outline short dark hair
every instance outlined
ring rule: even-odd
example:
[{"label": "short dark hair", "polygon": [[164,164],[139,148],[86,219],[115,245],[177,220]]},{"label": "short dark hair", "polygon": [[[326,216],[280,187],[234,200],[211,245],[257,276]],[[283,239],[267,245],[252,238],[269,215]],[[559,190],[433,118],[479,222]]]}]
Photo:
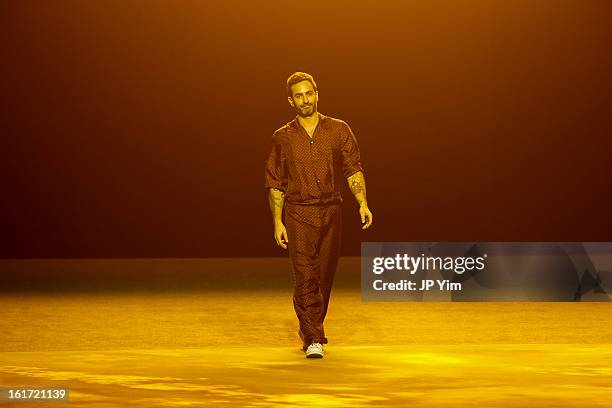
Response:
[{"label": "short dark hair", "polygon": [[290,75],[287,81],[287,95],[292,98],[292,94],[291,87],[295,84],[307,80],[311,83],[315,91],[318,91],[316,83],[314,79],[310,74],[303,72],[295,72]]}]

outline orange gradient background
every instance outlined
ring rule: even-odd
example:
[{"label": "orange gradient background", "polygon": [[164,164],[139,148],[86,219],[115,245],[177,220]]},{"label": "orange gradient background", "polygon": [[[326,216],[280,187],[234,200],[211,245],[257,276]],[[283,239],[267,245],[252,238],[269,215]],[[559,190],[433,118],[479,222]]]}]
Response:
[{"label": "orange gradient background", "polygon": [[359,241],[610,241],[612,197],[610,141],[612,3],[605,1],[447,1],[375,2],[105,1],[8,2],[2,5],[1,83],[2,87],[0,181],[3,187],[0,224],[5,241],[0,248],[1,258],[71,257],[241,257],[277,255],[263,183],[263,166],[271,133],[294,116],[286,101],[284,81],[295,70],[312,73],[319,84],[319,111],[348,121],[360,142],[374,227],[362,233],[355,202],[346,188],[343,255],[358,255]]}]

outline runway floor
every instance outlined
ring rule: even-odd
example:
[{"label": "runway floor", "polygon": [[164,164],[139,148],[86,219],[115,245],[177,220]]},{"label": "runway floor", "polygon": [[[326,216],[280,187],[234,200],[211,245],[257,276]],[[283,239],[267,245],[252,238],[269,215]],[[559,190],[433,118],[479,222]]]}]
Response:
[{"label": "runway floor", "polygon": [[229,406],[252,407],[312,406],[331,407],[396,406],[427,407],[608,407],[612,405],[612,343],[611,304],[600,303],[363,303],[356,290],[337,290],[333,294],[325,330],[330,342],[324,360],[305,360],[296,332],[297,324],[288,290],[260,291],[85,293],[1,295],[0,300],[0,386],[69,387],[70,403],[36,403],[36,407],[120,407]]}]

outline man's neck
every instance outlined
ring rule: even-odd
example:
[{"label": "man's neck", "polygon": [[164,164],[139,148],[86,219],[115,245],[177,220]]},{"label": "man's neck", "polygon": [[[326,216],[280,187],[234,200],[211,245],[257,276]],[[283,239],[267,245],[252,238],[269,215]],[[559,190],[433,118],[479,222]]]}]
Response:
[{"label": "man's neck", "polygon": [[307,117],[303,117],[298,115],[298,121],[303,128],[307,129],[314,128],[317,124],[319,120],[319,116],[318,112],[314,112],[313,114]]}]

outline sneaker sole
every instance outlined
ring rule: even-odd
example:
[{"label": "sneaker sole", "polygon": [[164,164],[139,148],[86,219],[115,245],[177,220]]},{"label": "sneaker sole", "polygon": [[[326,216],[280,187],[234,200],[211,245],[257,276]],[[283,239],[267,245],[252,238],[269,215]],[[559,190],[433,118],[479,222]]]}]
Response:
[{"label": "sneaker sole", "polygon": [[322,354],[312,353],[314,354],[306,355],[306,358],[323,358],[323,355]]}]

